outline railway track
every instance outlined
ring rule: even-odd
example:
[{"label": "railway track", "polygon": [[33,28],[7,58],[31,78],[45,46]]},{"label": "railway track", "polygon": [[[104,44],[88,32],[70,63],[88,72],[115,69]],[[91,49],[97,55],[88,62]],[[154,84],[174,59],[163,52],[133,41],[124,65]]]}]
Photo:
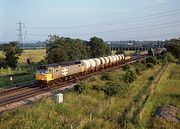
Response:
[{"label": "railway track", "polygon": [[[13,103],[28,99],[28,98],[51,91],[58,89],[62,87],[66,87],[75,83],[80,80],[88,79],[88,78],[98,74],[102,73],[102,70],[100,71],[95,71],[97,72],[87,74],[83,76],[77,77],[79,78],[69,80],[69,81],[58,83],[55,86],[51,87],[37,87],[35,83],[36,82],[34,82],[24,85],[17,87],[12,88],[0,91],[0,108]],[[103,69],[103,71],[107,72],[115,70],[120,68],[127,64],[131,64],[139,60],[141,60],[149,57],[143,57],[135,60],[132,60],[124,64],[122,64],[105,69]]]}]

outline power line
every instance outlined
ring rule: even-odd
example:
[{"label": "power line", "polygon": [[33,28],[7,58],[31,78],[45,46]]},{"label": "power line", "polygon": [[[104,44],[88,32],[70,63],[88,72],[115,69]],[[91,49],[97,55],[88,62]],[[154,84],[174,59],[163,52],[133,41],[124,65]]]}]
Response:
[{"label": "power line", "polygon": [[94,33],[92,34],[97,34],[110,33],[119,32],[134,31],[136,29],[140,29],[144,28],[142,29],[152,27],[157,27],[167,25],[175,24],[176,23],[180,23],[180,21],[172,21],[174,22],[169,22],[156,24],[145,26],[135,27],[123,29],[113,30],[105,31],[91,32],[85,33],[73,34],[69,36],[80,35],[88,35]]},{"label": "power line", "polygon": [[[140,39],[138,40],[143,39],[148,39],[157,38],[161,38],[165,36],[166,38],[168,37],[172,37],[176,36],[174,37],[180,36],[180,32],[176,32],[172,33],[167,33],[155,35],[149,35],[138,37],[130,37],[125,39],[131,40]],[[35,35],[37,34],[31,34],[34,36],[48,36],[46,35],[37,35],[39,34]]]},{"label": "power line", "polygon": [[[86,33],[72,34],[68,34],[68,36],[73,36],[82,35],[80,36],[84,35],[97,34],[111,33],[118,32],[122,33],[127,32],[132,32],[145,31],[149,30],[162,28],[173,27],[173,26],[175,27],[178,25],[174,25],[172,24],[179,23],[180,23],[180,21],[175,21],[173,22],[169,22],[161,24],[159,23],[160,24],[155,24],[147,26],[136,27],[123,29],[119,30],[103,31],[97,32],[93,32],[89,33],[91,32]],[[47,37],[49,35],[39,34],[27,33],[28,35],[37,36]],[[157,28],[154,28],[155,27]]]},{"label": "power line", "polygon": [[159,38],[160,37],[161,38],[165,36],[168,37],[166,36],[170,37],[169,36],[171,37],[174,36],[178,37],[176,36],[180,36],[180,32],[175,32],[173,33],[162,34],[154,35],[150,35],[139,37],[135,37],[131,38],[133,37],[127,39],[130,39],[128,40],[133,39],[146,39]]},{"label": "power line", "polygon": [[86,25],[76,26],[72,26],[56,27],[25,27],[28,29],[49,29],[47,30],[54,29],[70,29],[75,28],[90,27],[95,26],[110,25],[116,25],[122,23],[120,24],[134,22],[145,20],[157,18],[160,18],[174,15],[179,14],[180,14],[180,9],[177,10],[173,10],[165,12],[154,14],[144,16],[140,17],[136,17],[122,20],[117,20],[106,22],[92,24]]}]

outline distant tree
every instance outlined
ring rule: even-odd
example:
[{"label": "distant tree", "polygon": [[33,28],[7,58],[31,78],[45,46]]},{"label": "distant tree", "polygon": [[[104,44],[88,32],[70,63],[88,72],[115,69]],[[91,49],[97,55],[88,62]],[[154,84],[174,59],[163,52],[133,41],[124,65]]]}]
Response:
[{"label": "distant tree", "polygon": [[91,55],[93,58],[103,56],[110,55],[111,53],[110,49],[108,45],[109,44],[107,44],[100,38],[96,37],[92,37],[88,43],[89,46],[91,51]]},{"label": "distant tree", "polygon": [[6,67],[5,66],[4,58],[0,57],[0,68],[2,67]]},{"label": "distant tree", "polygon": [[167,51],[168,51],[173,54],[176,58],[180,58],[180,38],[176,39],[172,39],[168,41],[166,41],[166,43]]},{"label": "distant tree", "polygon": [[0,50],[2,51],[4,47],[5,44],[0,44]]},{"label": "distant tree", "polygon": [[64,49],[60,48],[55,48],[51,49],[51,50],[47,57],[48,61],[48,63],[55,63],[63,61],[65,61],[69,60],[69,57]]},{"label": "distant tree", "polygon": [[19,48],[17,44],[17,42],[10,42],[9,44],[5,44],[3,48],[3,50],[5,54],[5,64],[6,62],[7,66],[12,67],[16,67],[18,63],[19,56],[21,55],[22,51],[23,50]]},{"label": "distant tree", "polygon": [[47,56],[46,60],[50,63],[55,63],[63,61],[73,60],[77,60],[82,59],[89,58],[90,54],[90,51],[88,47],[86,46],[85,41],[78,39],[73,39],[69,38],[59,37],[55,35],[56,36],[50,36],[50,39],[48,40],[47,49]]}]

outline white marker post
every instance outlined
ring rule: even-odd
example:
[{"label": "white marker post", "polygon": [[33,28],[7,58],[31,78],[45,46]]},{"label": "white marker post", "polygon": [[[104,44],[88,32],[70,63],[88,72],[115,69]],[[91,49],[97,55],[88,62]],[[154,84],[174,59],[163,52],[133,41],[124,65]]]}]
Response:
[{"label": "white marker post", "polygon": [[55,95],[56,104],[57,103],[62,103],[63,101],[63,94],[61,93],[59,93]]},{"label": "white marker post", "polygon": [[9,79],[11,83],[11,87],[12,86],[12,82],[13,78],[14,77],[10,76]]}]

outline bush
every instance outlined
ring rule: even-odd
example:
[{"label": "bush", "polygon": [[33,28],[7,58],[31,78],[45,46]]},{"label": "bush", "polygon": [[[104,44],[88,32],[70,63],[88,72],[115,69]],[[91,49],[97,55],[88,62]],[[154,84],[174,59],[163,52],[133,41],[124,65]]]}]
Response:
[{"label": "bush", "polygon": [[125,82],[130,83],[131,83],[136,79],[136,75],[132,70],[128,70],[125,75],[124,78]]},{"label": "bush", "polygon": [[85,92],[87,89],[87,85],[83,82],[78,83],[80,84],[75,85],[74,90],[75,88],[75,92],[76,91],[79,93]]},{"label": "bush", "polygon": [[141,62],[142,64],[146,64],[146,60],[144,58]]},{"label": "bush", "polygon": [[[146,66],[144,65],[147,63],[138,62],[135,64],[135,68],[139,70],[139,71],[140,72],[146,70]],[[138,72],[137,70],[136,73],[137,72]],[[138,73],[137,73],[137,74],[138,74]]]},{"label": "bush", "polygon": [[164,54],[163,57],[166,62],[175,62],[175,58],[174,57],[171,53],[168,52]]},{"label": "bush", "polygon": [[107,72],[106,72],[102,74],[101,79],[102,80],[111,80],[110,74]]},{"label": "bush", "polygon": [[96,84],[98,85],[93,85],[92,88],[94,90],[99,91],[97,92],[104,90],[104,86],[100,85]]},{"label": "bush", "polygon": [[118,83],[111,82],[107,82],[106,85],[105,90],[104,88],[104,92],[105,92],[107,96],[111,96],[116,95],[119,93],[120,93],[120,87]]},{"label": "bush", "polygon": [[146,63],[151,63],[155,65],[156,63],[157,65],[157,59],[154,57],[150,57],[146,59]]},{"label": "bush", "polygon": [[150,76],[148,80],[150,81],[154,81],[155,77],[153,76],[151,76],[151,78]]},{"label": "bush", "polygon": [[140,68],[136,68],[135,70],[137,75],[141,75],[141,71]]},{"label": "bush", "polygon": [[146,67],[147,66],[149,68],[154,68],[154,67],[153,63],[147,63]]},{"label": "bush", "polygon": [[129,70],[130,69],[130,65],[126,64],[128,65],[124,65],[123,68],[123,70]]}]

